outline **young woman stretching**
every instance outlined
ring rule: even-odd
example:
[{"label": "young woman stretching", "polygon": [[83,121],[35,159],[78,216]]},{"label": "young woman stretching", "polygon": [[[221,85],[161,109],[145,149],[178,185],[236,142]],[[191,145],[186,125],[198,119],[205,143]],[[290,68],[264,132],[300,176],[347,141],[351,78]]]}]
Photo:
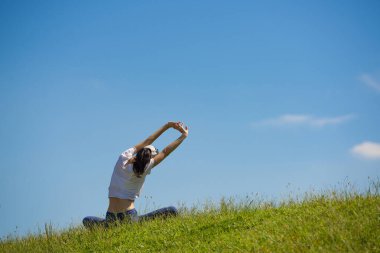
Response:
[{"label": "young woman stretching", "polygon": [[[133,147],[128,149],[121,154],[114,168],[109,188],[109,204],[105,219],[90,216],[83,219],[84,226],[89,227],[96,225],[108,225],[116,221],[135,221],[148,219],[152,219],[158,217],[164,217],[177,214],[177,209],[174,207],[163,208],[139,217],[134,205],[135,198],[138,198],[146,177],[150,172],[156,166],[181,144],[188,135],[188,128],[183,126],[182,122],[168,122],[145,140]],[[151,144],[162,134],[172,127],[180,132],[181,136],[170,144],[159,153]]]}]

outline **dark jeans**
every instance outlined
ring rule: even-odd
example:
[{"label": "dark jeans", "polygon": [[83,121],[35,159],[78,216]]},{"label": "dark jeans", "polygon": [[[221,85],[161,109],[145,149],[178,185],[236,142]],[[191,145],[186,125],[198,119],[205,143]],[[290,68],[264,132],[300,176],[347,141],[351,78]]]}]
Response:
[{"label": "dark jeans", "polygon": [[137,209],[132,209],[125,212],[117,213],[115,213],[107,212],[106,215],[105,221],[108,223],[112,223],[117,221],[121,222],[126,221],[130,222],[131,221],[138,221],[138,214],[136,210]]},{"label": "dark jeans", "polygon": [[172,206],[168,207],[162,208],[146,214],[144,215],[138,216],[136,209],[132,209],[125,212],[117,213],[106,212],[106,217],[105,219],[97,217],[91,216],[85,217],[83,220],[83,225],[88,228],[96,226],[103,226],[107,227],[114,224],[117,224],[117,222],[135,222],[149,220],[154,219],[159,217],[162,218],[166,218],[170,216],[175,216],[179,213],[176,208]]}]

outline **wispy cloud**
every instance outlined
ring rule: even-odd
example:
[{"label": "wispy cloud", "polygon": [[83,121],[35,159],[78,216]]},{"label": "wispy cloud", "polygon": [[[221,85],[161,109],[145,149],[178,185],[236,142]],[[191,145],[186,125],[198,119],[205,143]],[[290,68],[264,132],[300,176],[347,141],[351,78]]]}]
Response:
[{"label": "wispy cloud", "polygon": [[351,149],[351,153],[355,155],[357,155],[365,159],[380,159],[380,143],[370,142],[371,141],[368,141],[364,142],[355,146]]},{"label": "wispy cloud", "polygon": [[380,81],[377,80],[372,76],[368,74],[362,74],[359,78],[359,80],[363,82],[363,83],[369,87],[370,87],[378,92],[380,92]]},{"label": "wispy cloud", "polygon": [[350,114],[333,117],[316,117],[311,115],[301,114],[285,114],[278,117],[261,120],[262,121],[253,122],[252,126],[300,126],[304,125],[305,126],[322,127],[330,125],[335,125],[343,123],[350,120],[354,118],[354,115]]}]

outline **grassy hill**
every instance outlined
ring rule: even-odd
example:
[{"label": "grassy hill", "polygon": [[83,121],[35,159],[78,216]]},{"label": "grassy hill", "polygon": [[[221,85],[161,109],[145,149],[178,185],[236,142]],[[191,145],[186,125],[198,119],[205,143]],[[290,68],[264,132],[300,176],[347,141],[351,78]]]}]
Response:
[{"label": "grassy hill", "polygon": [[237,203],[231,200],[221,200],[218,205],[209,205],[199,209],[183,209],[180,216],[164,220],[157,220],[136,224],[122,224],[116,227],[105,230],[100,228],[92,231],[87,230],[82,227],[73,228],[63,231],[54,231],[48,226],[43,234],[19,238],[9,238],[1,241],[0,252],[157,252],[161,251],[170,252],[203,252],[207,251],[236,252],[380,252],[380,203],[379,186],[363,194],[348,192],[341,193],[331,192],[323,194],[307,194],[303,197],[275,204],[248,199]]}]

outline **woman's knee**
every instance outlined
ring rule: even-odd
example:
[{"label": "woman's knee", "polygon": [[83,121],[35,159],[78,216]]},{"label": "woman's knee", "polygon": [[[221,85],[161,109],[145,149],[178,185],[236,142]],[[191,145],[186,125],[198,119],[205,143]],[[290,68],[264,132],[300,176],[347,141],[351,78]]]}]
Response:
[{"label": "woman's knee", "polygon": [[174,216],[178,215],[178,211],[176,207],[172,206],[168,206],[170,207],[167,207],[167,212],[172,215]]},{"label": "woman's knee", "polygon": [[87,216],[89,217],[85,217],[82,221],[83,225],[86,227],[92,227],[98,225],[102,225],[104,223],[104,219],[97,217],[91,216]]}]

